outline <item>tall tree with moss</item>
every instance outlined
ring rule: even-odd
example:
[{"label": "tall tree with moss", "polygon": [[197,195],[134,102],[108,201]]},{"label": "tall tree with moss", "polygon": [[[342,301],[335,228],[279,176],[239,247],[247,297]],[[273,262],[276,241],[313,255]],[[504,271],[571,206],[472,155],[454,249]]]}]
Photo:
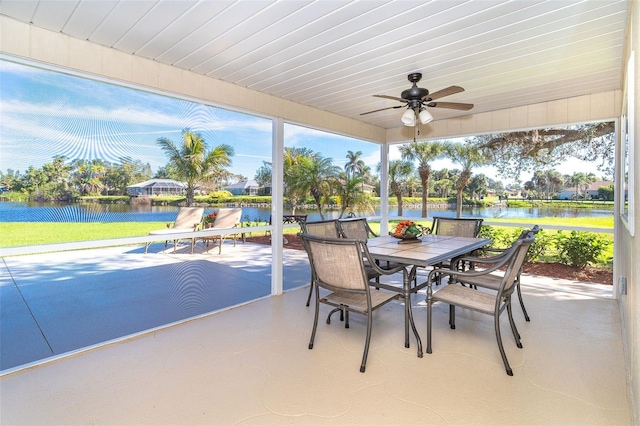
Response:
[{"label": "tall tree with moss", "polygon": [[224,144],[219,145],[210,150],[201,134],[185,128],[182,132],[182,143],[178,145],[167,138],[158,138],[157,143],[165,153],[177,178],[187,183],[186,196],[186,206],[191,206],[194,201],[195,192],[199,183],[207,181],[218,181],[230,172],[225,169],[232,164],[231,158],[235,153],[231,146]]},{"label": "tall tree with moss", "polygon": [[428,217],[428,203],[429,181],[432,171],[430,163],[437,159],[441,158],[445,153],[445,144],[440,142],[417,142],[415,141],[408,144],[402,145],[400,148],[402,159],[406,161],[417,162],[417,171],[421,182],[422,190],[422,209],[421,213],[422,217]]},{"label": "tall tree with moss", "polygon": [[539,169],[546,169],[561,164],[570,158],[591,162],[602,172],[609,175],[613,175],[615,146],[615,122],[600,122],[557,128],[545,128],[514,132],[479,136],[472,139],[473,143],[479,148],[490,152],[492,157],[492,165],[498,169],[500,175],[518,180],[522,173]]}]

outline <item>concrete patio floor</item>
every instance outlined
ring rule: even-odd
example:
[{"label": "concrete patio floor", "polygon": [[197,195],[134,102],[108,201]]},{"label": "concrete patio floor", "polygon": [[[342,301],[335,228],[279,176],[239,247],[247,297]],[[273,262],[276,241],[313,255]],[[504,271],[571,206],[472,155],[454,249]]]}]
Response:
[{"label": "concrete patio floor", "polygon": [[[349,330],[337,320],[328,325],[321,320],[314,350],[307,349],[314,309],[305,305],[308,287],[309,271],[305,253],[285,250],[285,289],[294,289],[278,297],[270,297],[270,248],[249,243],[225,246],[222,254],[163,253],[163,245],[153,246],[146,257],[141,248],[121,247],[103,250],[5,258],[0,278],[2,361],[7,364],[33,363],[27,368],[16,370],[8,366],[0,379],[0,424],[632,424],[617,302],[610,297],[610,287],[566,282],[531,276],[523,277],[524,297],[532,322],[525,322],[518,305],[513,310],[524,348],[516,348],[505,317],[502,322],[505,348],[515,376],[506,376],[495,340],[491,317],[463,310],[457,312],[456,330],[448,329],[448,307],[437,304],[434,314],[433,353],[418,359],[414,339],[408,350],[403,343],[403,309],[401,303],[390,303],[377,312],[366,373],[359,373],[364,337],[364,318],[353,314]],[[426,341],[426,311],[423,295],[417,295],[412,302],[419,334]],[[257,296],[262,299],[227,310]],[[28,308],[26,313],[17,308],[21,300]]]},{"label": "concrete patio floor", "polygon": [[[262,245],[234,243],[227,241],[220,256],[216,246],[208,252],[203,244],[199,243],[193,256],[185,243],[174,254],[171,245],[165,250],[164,243],[152,245],[146,255],[143,247],[119,247],[3,258],[0,270],[0,367],[1,371],[152,329],[242,304],[271,294],[271,247]],[[308,284],[310,275],[308,261],[305,252],[290,251],[285,262],[285,290]]]}]

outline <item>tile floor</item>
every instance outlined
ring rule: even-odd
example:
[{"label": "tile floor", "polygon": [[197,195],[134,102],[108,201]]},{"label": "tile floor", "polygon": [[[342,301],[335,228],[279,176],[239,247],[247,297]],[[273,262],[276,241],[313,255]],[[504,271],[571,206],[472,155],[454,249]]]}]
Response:
[{"label": "tile floor", "polygon": [[[403,346],[403,306],[395,301],[376,313],[366,374],[358,372],[364,338],[364,318],[352,314],[350,329],[345,329],[339,321],[321,322],[313,351],[307,348],[314,308],[304,307],[308,288],[287,291],[283,296],[272,297],[81,352],[0,377],[0,424],[261,424],[573,424],[631,424],[617,301],[585,292],[576,283],[569,292],[536,283],[528,276],[523,291],[532,322],[525,322],[517,306],[514,313],[525,348],[517,349],[509,333],[506,317],[503,322],[505,348],[515,376],[506,376],[495,341],[491,317],[458,309],[456,330],[449,330],[447,308],[439,304],[434,313],[433,353],[417,359],[414,340],[408,349]],[[414,312],[421,337],[426,340],[426,315],[423,296],[414,297]]]}]

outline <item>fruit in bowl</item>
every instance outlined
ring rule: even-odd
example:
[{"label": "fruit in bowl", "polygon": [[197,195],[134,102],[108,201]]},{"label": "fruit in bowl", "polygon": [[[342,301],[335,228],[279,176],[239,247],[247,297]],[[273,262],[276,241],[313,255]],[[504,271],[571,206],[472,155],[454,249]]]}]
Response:
[{"label": "fruit in bowl", "polygon": [[404,220],[399,222],[396,226],[392,235],[396,238],[404,240],[411,239],[417,239],[417,237],[423,235],[425,229],[420,225],[416,224],[412,221],[408,220]]}]

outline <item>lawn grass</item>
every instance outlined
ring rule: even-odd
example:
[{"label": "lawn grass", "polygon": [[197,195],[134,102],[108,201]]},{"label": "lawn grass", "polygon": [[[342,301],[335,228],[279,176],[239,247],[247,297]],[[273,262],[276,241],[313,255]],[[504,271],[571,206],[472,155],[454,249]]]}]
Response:
[{"label": "lawn grass", "polygon": [[510,219],[495,218],[485,219],[483,224],[487,225],[491,225],[491,222],[518,223],[536,224],[543,228],[546,225],[584,227],[589,228],[602,228],[613,229],[614,225],[614,218],[612,214],[611,216],[601,217],[571,217],[567,218],[553,217],[523,218],[508,218]]},{"label": "lawn grass", "polygon": [[166,222],[102,222],[88,223],[44,222],[0,222],[0,236],[1,234],[0,247],[9,247],[82,241],[141,236],[145,236],[151,231],[166,228]]},{"label": "lawn grass", "polygon": [[[84,223],[32,222],[0,222],[1,247],[9,247],[81,241],[97,240],[138,236],[145,236],[151,231],[165,228],[167,222],[106,222]],[[544,228],[545,224],[560,226],[578,226],[613,229],[613,217],[591,218],[566,218],[546,217],[548,218],[514,219],[493,219],[485,220],[485,225],[491,225],[491,221],[514,223],[535,223]],[[431,220],[422,220],[417,218],[415,221],[426,226],[431,226]],[[380,228],[379,223],[371,222],[372,229],[377,233]],[[285,233],[296,233],[297,229],[286,229]],[[395,225],[389,225],[390,229]]]}]

